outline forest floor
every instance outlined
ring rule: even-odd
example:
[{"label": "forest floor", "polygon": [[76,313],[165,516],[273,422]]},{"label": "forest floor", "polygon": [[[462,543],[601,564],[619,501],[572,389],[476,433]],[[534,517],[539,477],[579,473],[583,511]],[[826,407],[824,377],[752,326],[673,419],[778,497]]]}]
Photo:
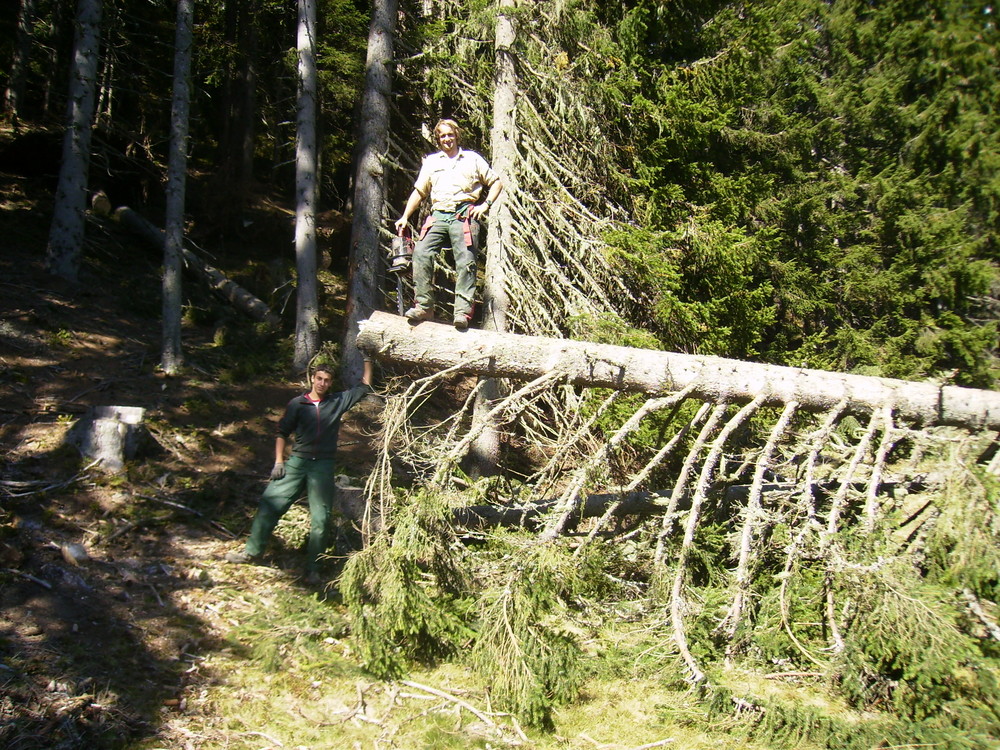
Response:
[{"label": "forest floor", "polygon": [[[227,565],[222,557],[242,544],[272,461],[274,425],[285,402],[306,384],[286,374],[289,332],[266,335],[197,291],[185,317],[186,365],[182,376],[168,377],[159,370],[159,257],[100,222],[89,222],[87,252],[78,286],[58,282],[43,271],[51,198],[51,180],[0,171],[0,655],[0,746],[7,748],[324,748],[525,747],[602,748],[650,747],[721,748],[750,747],[743,739],[694,728],[695,700],[661,679],[593,681],[578,704],[560,710],[555,734],[525,733],[514,720],[489,711],[489,692],[459,666],[442,666],[398,683],[381,683],[365,673],[353,656],[346,615],[334,584],[343,554],[358,542],[352,530],[342,526],[323,586],[306,586],[301,571],[307,512],[296,505],[279,527],[274,551],[261,566]],[[91,406],[123,405],[144,407],[157,448],[112,475],[86,463],[67,441],[68,430]],[[233,275],[264,273],[277,255],[292,256],[290,239],[277,246],[273,237],[291,233],[290,215],[273,204],[260,203],[253,230],[214,255],[211,262]],[[344,420],[342,460],[352,478],[360,481],[369,465],[380,402],[373,396]],[[343,310],[343,281],[335,271],[324,273],[324,310]],[[331,313],[323,335],[337,341],[340,321]],[[74,562],[69,545],[82,545],[88,557]],[[643,658],[669,660],[652,648]]]}]

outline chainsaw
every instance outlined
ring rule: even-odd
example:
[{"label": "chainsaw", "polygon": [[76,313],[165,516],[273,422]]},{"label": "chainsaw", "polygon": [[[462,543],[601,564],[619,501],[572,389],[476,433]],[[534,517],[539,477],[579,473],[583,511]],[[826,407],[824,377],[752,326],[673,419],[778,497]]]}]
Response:
[{"label": "chainsaw", "polygon": [[405,308],[403,281],[403,275],[411,267],[414,244],[409,227],[405,227],[398,235],[393,238],[390,248],[390,254],[388,272],[396,277],[397,305],[399,315],[403,315]]}]

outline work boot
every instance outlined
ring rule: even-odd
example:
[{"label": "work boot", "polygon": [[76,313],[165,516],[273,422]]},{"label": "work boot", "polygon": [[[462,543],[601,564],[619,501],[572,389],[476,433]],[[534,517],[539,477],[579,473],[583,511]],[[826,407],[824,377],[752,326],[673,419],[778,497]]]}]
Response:
[{"label": "work boot", "polygon": [[405,317],[412,322],[419,322],[433,319],[433,310],[421,308],[416,306],[403,313]]},{"label": "work boot", "polygon": [[314,570],[310,570],[312,571],[308,571],[305,577],[305,584],[311,586],[317,586],[322,584],[323,582],[322,578],[319,572]]},{"label": "work boot", "polygon": [[470,323],[471,315],[465,314],[456,314],[453,319],[454,328],[459,331],[464,331],[468,329]]},{"label": "work boot", "polygon": [[255,564],[260,560],[259,556],[252,556],[242,549],[231,551],[224,556],[224,560],[229,563],[238,564]]}]

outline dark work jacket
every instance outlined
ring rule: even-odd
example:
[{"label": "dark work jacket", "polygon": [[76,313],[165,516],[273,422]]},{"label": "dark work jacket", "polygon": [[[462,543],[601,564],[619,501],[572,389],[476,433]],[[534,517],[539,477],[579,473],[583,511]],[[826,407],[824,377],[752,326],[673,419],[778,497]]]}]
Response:
[{"label": "dark work jacket", "polygon": [[348,390],[330,394],[318,403],[310,401],[305,394],[293,398],[287,405],[284,414],[278,424],[278,433],[287,440],[293,432],[295,437],[292,449],[292,455],[310,459],[326,459],[333,458],[336,452],[341,418],[345,412],[357,403],[372,390],[370,386],[362,384]]}]

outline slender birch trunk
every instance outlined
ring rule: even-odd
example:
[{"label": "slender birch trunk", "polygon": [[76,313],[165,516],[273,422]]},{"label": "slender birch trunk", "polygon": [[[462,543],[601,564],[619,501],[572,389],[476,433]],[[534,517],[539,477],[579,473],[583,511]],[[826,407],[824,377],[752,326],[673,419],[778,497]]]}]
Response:
[{"label": "slender birch trunk", "polygon": [[190,101],[189,83],[192,49],[194,0],[178,0],[176,24],[173,93],[171,116],[171,137],[168,161],[164,250],[162,347],[161,368],[168,374],[176,374],[183,363],[181,331],[182,285],[185,195]]},{"label": "slender birch trunk", "polygon": [[392,84],[391,68],[398,4],[397,0],[375,0],[370,26],[364,91],[361,108],[361,118],[355,182],[354,209],[350,249],[350,273],[347,306],[347,328],[342,350],[341,376],[345,383],[358,383],[362,372],[362,356],[355,344],[360,321],[368,317],[376,307],[380,274],[380,230],[384,221],[385,190],[383,159],[388,147],[391,90]]},{"label": "slender birch trunk", "polygon": [[296,207],[295,244],[297,264],[297,309],[293,369],[297,372],[304,372],[318,350],[319,340],[319,327],[315,217],[318,191],[317,186],[318,163],[316,129],[316,107],[317,75],[315,59],[316,0],[298,0],[298,77],[299,83],[297,121],[296,164]]},{"label": "slender birch trunk", "polygon": [[77,12],[75,40],[67,106],[67,124],[63,147],[63,153],[47,250],[47,265],[50,272],[71,282],[77,282],[83,248],[90,148],[95,100],[95,86],[98,65],[102,8],[101,0],[79,0]]}]

